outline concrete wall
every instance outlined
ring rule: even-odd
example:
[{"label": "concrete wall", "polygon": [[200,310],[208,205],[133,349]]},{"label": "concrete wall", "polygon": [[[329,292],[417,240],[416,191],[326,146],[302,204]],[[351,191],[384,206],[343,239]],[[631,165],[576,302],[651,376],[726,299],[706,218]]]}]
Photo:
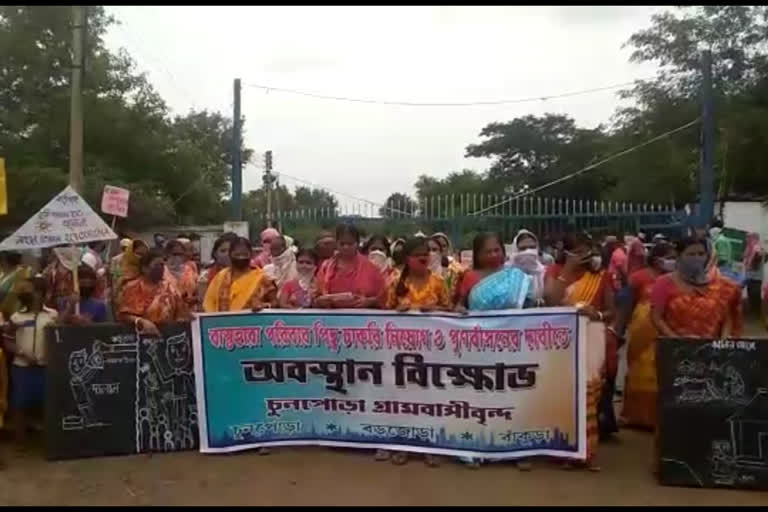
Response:
[{"label": "concrete wall", "polygon": [[726,227],[742,230],[748,232],[754,232],[759,233],[765,247],[768,242],[768,206],[761,202],[753,201],[728,201],[724,203],[723,212],[723,220]]}]

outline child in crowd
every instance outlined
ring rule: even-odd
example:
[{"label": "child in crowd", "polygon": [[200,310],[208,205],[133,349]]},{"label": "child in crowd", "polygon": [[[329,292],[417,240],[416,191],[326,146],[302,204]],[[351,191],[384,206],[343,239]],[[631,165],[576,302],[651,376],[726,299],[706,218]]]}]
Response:
[{"label": "child in crowd", "polygon": [[305,308],[310,307],[318,261],[318,257],[313,249],[300,249],[296,256],[296,267],[297,277],[284,283],[280,290],[279,297],[279,304],[280,308],[290,309]]},{"label": "child in crowd", "polygon": [[[78,269],[79,297],[73,297],[65,301],[60,301],[59,310],[62,314],[62,319],[64,323],[69,323],[77,325],[88,325],[94,323],[103,323],[108,321],[108,310],[105,301],[93,297],[98,281],[98,275],[89,265],[81,264]],[[75,304],[79,298],[79,313],[76,313]]]},{"label": "child in crowd", "polygon": [[45,328],[57,320],[57,312],[43,305],[46,289],[44,278],[39,276],[21,281],[17,293],[22,308],[12,315],[9,322],[5,327],[5,347],[8,353],[14,354],[10,378],[12,384],[10,400],[11,416],[17,439],[21,444],[25,439],[26,434],[31,425],[32,413],[41,413],[44,400],[46,355]]}]

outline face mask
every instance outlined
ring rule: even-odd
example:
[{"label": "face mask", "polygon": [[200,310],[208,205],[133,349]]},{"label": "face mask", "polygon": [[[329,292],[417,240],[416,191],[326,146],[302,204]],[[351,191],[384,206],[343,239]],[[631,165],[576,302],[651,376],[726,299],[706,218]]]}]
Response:
[{"label": "face mask", "polygon": [[673,272],[675,269],[677,264],[677,260],[673,258],[660,258],[656,261],[658,261],[658,266],[662,271],[666,273]]},{"label": "face mask", "polygon": [[368,257],[369,261],[375,265],[378,269],[383,271],[387,267],[388,259],[386,255],[383,251],[378,250],[374,250],[369,252]]},{"label": "face mask", "polygon": [[230,262],[230,258],[227,254],[221,255],[222,254],[217,254],[215,260],[217,265],[224,267],[229,266]]},{"label": "face mask", "polygon": [[594,255],[590,258],[589,265],[592,271],[598,271],[602,266],[602,257],[599,255]]},{"label": "face mask", "polygon": [[722,231],[722,229],[720,228],[714,227],[709,230],[709,232],[711,237],[714,238],[718,236]]},{"label": "face mask", "polygon": [[539,260],[538,249],[532,248],[523,250],[513,255],[512,261],[514,265],[528,272],[533,272],[538,268]]},{"label": "face mask", "polygon": [[691,284],[707,284],[706,267],[706,261],[698,258],[688,258],[680,257],[677,261],[677,269],[683,280]]},{"label": "face mask", "polygon": [[231,262],[232,267],[238,270],[243,270],[249,267],[250,263],[250,259],[248,258],[233,258],[232,257]]},{"label": "face mask", "polygon": [[442,262],[443,258],[441,252],[430,252],[429,257],[429,262],[428,267],[430,271],[435,272],[441,272],[442,268]]},{"label": "face mask", "polygon": [[416,257],[409,257],[407,263],[409,268],[414,271],[419,272],[426,272],[429,268],[429,259],[422,256]]},{"label": "face mask", "polygon": [[155,283],[159,283],[162,279],[164,274],[164,268],[161,264],[161,266],[151,267],[148,276],[151,282]]}]

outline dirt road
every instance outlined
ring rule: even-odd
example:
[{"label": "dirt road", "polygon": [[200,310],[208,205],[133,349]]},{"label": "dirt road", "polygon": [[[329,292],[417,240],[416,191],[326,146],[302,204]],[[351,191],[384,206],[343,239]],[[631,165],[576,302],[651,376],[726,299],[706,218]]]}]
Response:
[{"label": "dirt road", "polygon": [[8,467],[0,473],[0,505],[275,505],[572,505],[762,505],[766,504],[766,493],[665,487],[659,486],[650,474],[651,436],[624,430],[619,444],[601,445],[600,458],[602,473],[564,471],[543,463],[536,465],[531,473],[523,473],[508,464],[498,463],[473,471],[449,460],[434,470],[415,459],[403,467],[375,461],[369,453],[315,448],[281,449],[266,457],[250,452],[226,456],[206,456],[192,452],[164,455],[103,458],[47,463],[39,452],[19,456],[8,442],[0,444],[0,452]]}]

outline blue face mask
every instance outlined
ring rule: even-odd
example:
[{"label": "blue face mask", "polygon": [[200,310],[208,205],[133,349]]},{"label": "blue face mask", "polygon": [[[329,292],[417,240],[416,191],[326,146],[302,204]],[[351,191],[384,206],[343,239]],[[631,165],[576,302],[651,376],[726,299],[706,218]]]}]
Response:
[{"label": "blue face mask", "polygon": [[687,258],[680,256],[677,261],[677,269],[682,279],[687,282],[694,285],[700,285],[707,284],[708,280],[706,270],[706,259],[699,258],[697,257]]}]

